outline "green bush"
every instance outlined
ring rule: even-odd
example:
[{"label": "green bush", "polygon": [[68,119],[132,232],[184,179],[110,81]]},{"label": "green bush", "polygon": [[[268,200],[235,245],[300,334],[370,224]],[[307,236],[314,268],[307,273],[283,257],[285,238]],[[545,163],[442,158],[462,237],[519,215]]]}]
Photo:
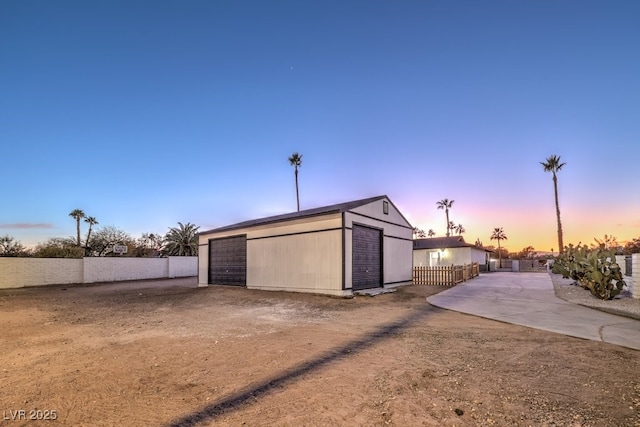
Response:
[{"label": "green bush", "polygon": [[620,293],[626,284],[622,278],[621,268],[615,261],[615,251],[605,249],[604,244],[596,248],[589,248],[585,245],[578,244],[576,247],[569,245],[562,254],[556,257],[552,270],[553,273],[560,274],[564,277],[573,279],[576,283],[588,290],[595,296],[604,300],[610,300]]}]

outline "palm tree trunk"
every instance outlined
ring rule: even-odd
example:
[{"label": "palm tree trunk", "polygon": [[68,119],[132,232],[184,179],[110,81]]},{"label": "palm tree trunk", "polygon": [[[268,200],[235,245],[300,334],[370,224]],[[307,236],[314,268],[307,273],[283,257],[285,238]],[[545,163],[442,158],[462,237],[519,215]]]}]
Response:
[{"label": "palm tree trunk", "polygon": [[499,257],[499,268],[502,268],[501,257],[501,252],[500,239],[498,239],[498,243]]},{"label": "palm tree trunk", "polygon": [[295,172],[296,190],[297,206],[297,210],[299,213],[300,209],[299,197],[298,180],[298,171],[296,166]]},{"label": "palm tree trunk", "polygon": [[92,230],[92,226],[90,222],[89,224],[89,228],[87,236],[85,243],[85,255],[88,255],[88,250],[89,246],[90,236]]},{"label": "palm tree trunk", "polygon": [[560,216],[559,202],[558,199],[557,178],[554,172],[553,178],[554,186],[555,203],[556,207],[557,225],[557,233],[558,237],[559,253],[562,254],[564,246],[563,243],[563,234]]},{"label": "palm tree trunk", "polygon": [[81,247],[80,227],[80,217],[78,217],[77,220],[77,246],[80,247]]},{"label": "palm tree trunk", "polygon": [[449,220],[448,209],[445,209],[446,219],[446,224],[447,222],[446,229],[446,237],[449,237],[450,235],[450,231],[449,226],[450,224]]}]

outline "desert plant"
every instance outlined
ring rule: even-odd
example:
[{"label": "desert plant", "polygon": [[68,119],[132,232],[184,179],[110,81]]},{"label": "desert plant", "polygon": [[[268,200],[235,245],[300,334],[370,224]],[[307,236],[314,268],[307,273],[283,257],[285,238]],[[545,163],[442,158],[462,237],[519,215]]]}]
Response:
[{"label": "desert plant", "polygon": [[571,244],[556,258],[552,269],[553,273],[560,274],[564,277],[573,279],[575,283],[590,291],[592,295],[604,300],[612,299],[621,292],[626,284],[623,279],[621,268],[615,261],[615,251],[606,249],[604,245],[590,249],[585,245],[578,244],[575,248]]},{"label": "desert plant", "polygon": [[584,271],[579,261],[585,259],[587,254],[588,249],[585,244],[583,247],[580,243],[575,247],[571,244],[564,248],[564,251],[559,254],[555,259],[552,269],[552,272],[556,274],[560,274],[565,278],[569,278],[573,280],[576,285],[584,275]]},{"label": "desert plant", "polygon": [[593,295],[604,300],[610,300],[620,293],[626,284],[623,279],[620,266],[615,261],[615,251],[607,249],[603,246],[590,251],[585,259],[580,261],[585,269],[585,273],[581,281],[583,287],[588,288]]}]

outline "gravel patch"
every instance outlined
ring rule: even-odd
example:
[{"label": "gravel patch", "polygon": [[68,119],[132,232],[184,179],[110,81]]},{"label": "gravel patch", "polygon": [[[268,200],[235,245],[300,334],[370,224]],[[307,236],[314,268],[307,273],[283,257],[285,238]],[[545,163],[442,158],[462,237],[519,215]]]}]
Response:
[{"label": "gravel patch", "polygon": [[640,321],[640,299],[633,298],[628,290],[624,290],[612,300],[602,300],[594,296],[587,290],[578,285],[571,279],[566,279],[558,274],[550,274],[556,296],[568,302],[585,306],[614,314],[636,319]]}]

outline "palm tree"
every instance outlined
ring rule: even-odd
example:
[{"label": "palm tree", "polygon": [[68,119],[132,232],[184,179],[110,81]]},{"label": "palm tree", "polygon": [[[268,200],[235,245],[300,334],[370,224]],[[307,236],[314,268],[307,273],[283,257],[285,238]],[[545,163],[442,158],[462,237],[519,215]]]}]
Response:
[{"label": "palm tree", "polygon": [[429,229],[427,233],[428,236],[430,237],[434,237],[436,234],[433,229]]},{"label": "palm tree", "polygon": [[456,231],[458,235],[460,235],[467,231],[465,229],[462,225],[463,224],[458,224],[455,228]]},{"label": "palm tree", "polygon": [[560,216],[560,212],[558,199],[557,178],[557,172],[559,172],[566,163],[560,161],[560,156],[553,155],[548,157],[545,162],[539,162],[543,167],[545,172],[552,172],[554,188],[555,204],[556,208],[557,226],[558,243],[559,247],[559,253],[562,254],[564,246],[563,245],[563,234]]},{"label": "palm tree", "polygon": [[450,200],[446,198],[442,200],[437,202],[437,209],[443,209],[445,210],[446,218],[446,236],[449,237],[450,235],[450,227],[449,214],[449,210],[452,206],[454,202],[454,200]]},{"label": "palm tree", "polygon": [[456,228],[455,222],[451,221],[449,223],[449,229],[450,231],[454,231]]},{"label": "palm tree", "polygon": [[502,227],[498,228],[494,228],[490,238],[492,240],[496,240],[498,241],[498,245],[499,263],[500,268],[502,268],[501,259],[501,253],[500,240],[507,240],[507,237],[502,228]]},{"label": "palm tree", "polygon": [[88,253],[89,247],[90,238],[91,236],[92,226],[98,224],[98,222],[95,217],[91,216],[84,218],[84,222],[88,223],[89,227],[85,243],[85,249]]},{"label": "palm tree", "polygon": [[80,209],[75,209],[68,214],[76,220],[77,224],[77,246],[79,247],[81,246],[80,235],[80,220],[85,217],[85,213]]},{"label": "palm tree", "polygon": [[413,233],[415,237],[413,238],[422,238],[426,237],[424,230],[420,229],[417,227],[413,227]]},{"label": "palm tree", "polygon": [[298,181],[298,168],[301,167],[302,159],[302,155],[298,154],[298,152],[294,152],[288,159],[289,162],[291,166],[294,166],[295,170],[296,193],[297,203],[297,207],[298,213],[300,210],[299,196]]},{"label": "palm tree", "polygon": [[197,230],[200,228],[191,223],[183,224],[178,221],[178,227],[171,227],[165,236],[165,242],[163,250],[163,253],[170,256],[196,256],[198,253],[198,241]]}]

